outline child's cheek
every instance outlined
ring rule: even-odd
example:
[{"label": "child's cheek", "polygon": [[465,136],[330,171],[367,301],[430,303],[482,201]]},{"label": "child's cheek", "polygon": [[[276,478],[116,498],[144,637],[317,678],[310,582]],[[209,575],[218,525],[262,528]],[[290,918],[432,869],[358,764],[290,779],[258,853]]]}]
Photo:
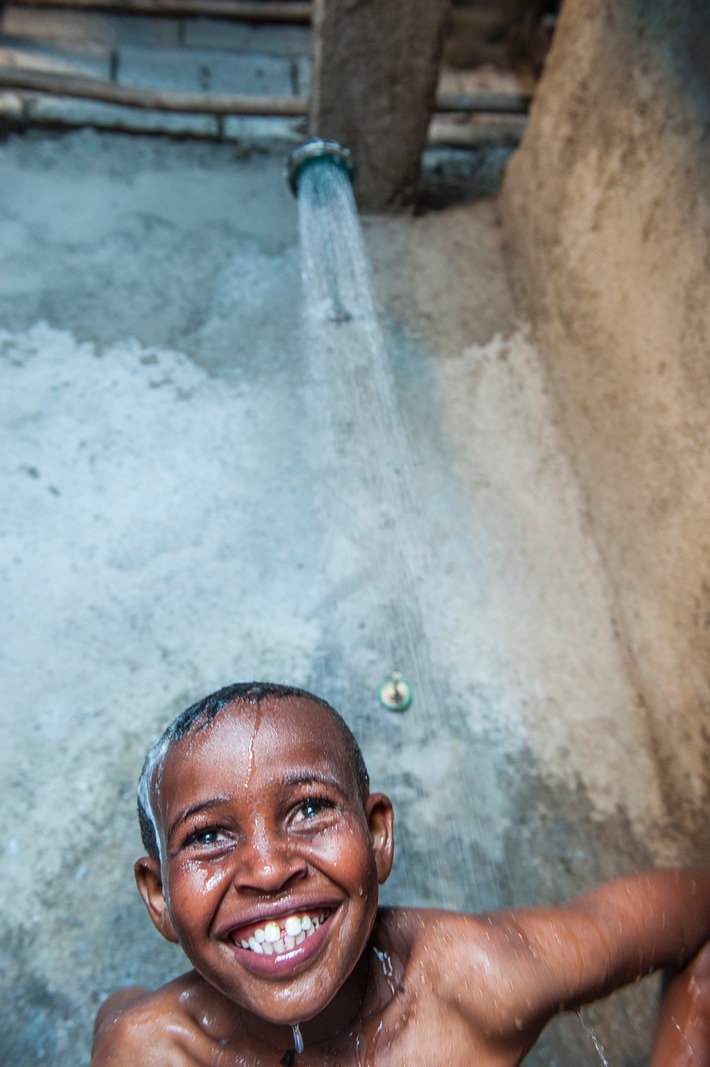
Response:
[{"label": "child's cheek", "polygon": [[325,831],[314,839],[309,850],[313,859],[320,865],[332,872],[339,872],[336,881],[367,881],[375,862],[369,837],[355,820],[350,822],[345,821]]},{"label": "child's cheek", "polygon": [[181,898],[193,901],[206,900],[225,883],[230,879],[231,873],[229,865],[225,864],[213,864],[185,861],[180,863],[174,871],[170,886],[170,895],[174,905],[178,904]]},{"label": "child's cheek", "polygon": [[228,867],[224,866],[215,868],[214,866],[195,864],[192,873],[192,879],[193,891],[207,895],[217,888],[230,877],[230,871]]}]

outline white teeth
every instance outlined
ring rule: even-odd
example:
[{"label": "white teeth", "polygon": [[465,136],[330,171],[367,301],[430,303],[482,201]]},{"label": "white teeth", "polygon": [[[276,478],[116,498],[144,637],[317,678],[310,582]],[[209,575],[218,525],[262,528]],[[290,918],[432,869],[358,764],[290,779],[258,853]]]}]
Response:
[{"label": "white teeth", "polygon": [[285,934],[291,937],[296,937],[301,932],[302,926],[302,921],[300,917],[296,916],[289,916],[286,920],[284,926]]},{"label": "white teeth", "polygon": [[280,926],[275,922],[268,922],[264,928],[264,937],[266,942],[275,943],[281,938]]},{"label": "white teeth", "polygon": [[262,928],[256,928],[248,939],[243,939],[238,942],[241,947],[255,952],[259,954],[278,955],[291,950],[313,934],[325,920],[326,914],[318,916],[300,915],[289,915],[284,921],[282,927],[278,921],[270,921]]}]

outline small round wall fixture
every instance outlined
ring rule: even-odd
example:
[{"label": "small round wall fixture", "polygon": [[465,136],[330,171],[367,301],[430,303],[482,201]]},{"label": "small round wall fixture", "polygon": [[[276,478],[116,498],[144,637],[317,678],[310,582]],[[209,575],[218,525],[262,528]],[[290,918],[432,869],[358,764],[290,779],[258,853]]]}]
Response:
[{"label": "small round wall fixture", "polygon": [[380,686],[378,690],[378,699],[380,704],[388,710],[401,712],[407,710],[412,702],[412,695],[411,688],[399,672],[393,672]]}]

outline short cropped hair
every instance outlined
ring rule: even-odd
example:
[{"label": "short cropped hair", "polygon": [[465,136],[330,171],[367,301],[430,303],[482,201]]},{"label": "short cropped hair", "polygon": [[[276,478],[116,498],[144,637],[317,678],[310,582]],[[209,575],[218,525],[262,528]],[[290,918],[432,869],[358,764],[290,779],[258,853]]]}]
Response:
[{"label": "short cropped hair", "polygon": [[148,855],[160,859],[158,832],[152,804],[152,793],[156,771],[160,772],[169,749],[187,734],[207,727],[225,707],[233,703],[256,706],[266,699],[304,698],[318,705],[328,713],[339,731],[352,768],[360,798],[364,802],[369,792],[369,776],[359,744],[342,716],[325,700],[303,689],[269,682],[234,683],[220,689],[187,708],[173,720],[147,754],[138,784],[138,815],[143,845]]}]

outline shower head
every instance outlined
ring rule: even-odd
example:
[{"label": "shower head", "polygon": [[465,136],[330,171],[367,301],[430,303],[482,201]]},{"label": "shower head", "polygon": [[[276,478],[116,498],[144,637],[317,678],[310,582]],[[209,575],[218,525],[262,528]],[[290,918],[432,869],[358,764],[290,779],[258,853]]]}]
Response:
[{"label": "shower head", "polygon": [[352,179],[354,171],[353,159],[350,150],[335,141],[314,137],[296,148],[290,155],[287,168],[287,179],[293,194],[297,196],[299,179],[304,167],[323,159],[331,160],[338,166]]}]

